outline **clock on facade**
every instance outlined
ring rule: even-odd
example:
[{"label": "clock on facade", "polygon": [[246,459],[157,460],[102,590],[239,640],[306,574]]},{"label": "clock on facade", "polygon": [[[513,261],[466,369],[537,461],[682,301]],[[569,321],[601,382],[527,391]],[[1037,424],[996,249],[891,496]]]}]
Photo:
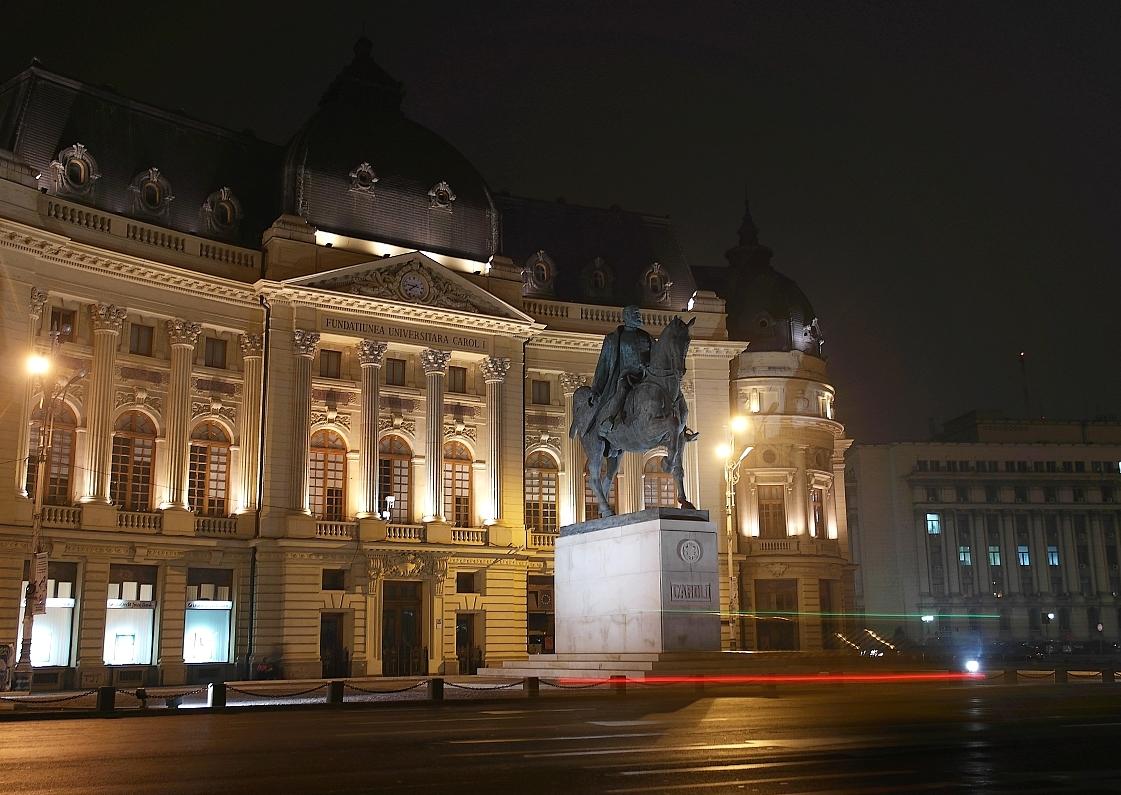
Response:
[{"label": "clock on facade", "polygon": [[418,271],[411,271],[402,276],[399,283],[399,292],[405,298],[410,300],[421,301],[425,300],[428,296],[430,291],[430,285],[428,280],[424,274]]}]

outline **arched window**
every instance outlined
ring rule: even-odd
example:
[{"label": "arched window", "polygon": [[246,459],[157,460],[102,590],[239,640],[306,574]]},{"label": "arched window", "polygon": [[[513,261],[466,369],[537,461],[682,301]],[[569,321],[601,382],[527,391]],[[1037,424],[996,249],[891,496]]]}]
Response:
[{"label": "arched window", "polygon": [[666,455],[652,456],[644,465],[643,476],[643,495],[645,508],[661,507],[677,507],[675,480],[673,474],[665,471],[662,466],[668,461]]},{"label": "arched window", "polygon": [[379,494],[384,503],[377,507],[378,512],[384,510],[387,504],[385,497],[393,496],[394,500],[390,511],[389,522],[407,523],[411,515],[411,484],[410,479],[412,450],[404,439],[396,435],[387,435],[379,441]]},{"label": "arched window", "polygon": [[446,520],[455,526],[468,527],[472,525],[471,485],[471,471],[472,457],[470,452],[463,443],[453,441],[444,444],[444,511]]},{"label": "arched window", "polygon": [[[44,503],[50,505],[68,505],[71,501],[71,483],[74,461],[74,448],[76,419],[72,409],[60,402],[55,404],[51,437],[51,449],[46,452],[46,473]],[[40,445],[44,443],[41,435],[46,433],[44,408],[37,408],[32,416],[26,486],[28,496],[34,497],[37,480]]]},{"label": "arched window", "polygon": [[147,511],[151,509],[151,491],[156,429],[152,419],[142,412],[134,411],[122,415],[116,423],[113,435],[110,492],[113,503],[125,511]]},{"label": "arched window", "polygon": [[556,462],[548,453],[538,451],[532,454],[527,459],[525,465],[525,525],[539,532],[556,532],[558,525],[557,503],[558,485],[558,470]]},{"label": "arched window", "polygon": [[218,423],[208,421],[198,424],[191,437],[188,501],[191,510],[200,515],[213,516],[224,516],[228,514],[228,487],[230,440],[226,432]]},{"label": "arched window", "polygon": [[345,521],[346,443],[338,433],[328,430],[320,430],[313,434],[310,441],[309,476],[310,507],[313,515],[322,520],[333,521]]},{"label": "arched window", "polygon": [[[598,503],[593,492],[588,474],[587,466],[585,465],[583,476],[584,486],[584,520],[586,521],[600,517]],[[617,514],[618,511],[618,501],[616,485],[618,478],[612,480],[608,493],[608,503]]]}]

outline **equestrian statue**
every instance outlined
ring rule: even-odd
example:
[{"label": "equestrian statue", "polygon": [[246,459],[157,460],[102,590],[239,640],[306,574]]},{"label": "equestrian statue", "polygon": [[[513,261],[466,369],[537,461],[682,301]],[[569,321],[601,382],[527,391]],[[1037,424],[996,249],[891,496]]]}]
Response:
[{"label": "equestrian statue", "polygon": [[676,315],[656,340],[643,329],[639,307],[629,306],[623,309],[623,324],[604,338],[592,385],[578,388],[573,396],[573,421],[569,433],[571,438],[579,438],[588,460],[588,477],[602,517],[615,514],[608,501],[610,486],[617,473],[622,452],[647,452],[660,446],[668,450],[662,466],[675,477],[679,506],[693,509],[685,494],[683,462],[684,445],[698,436],[686,427],[688,408],[681,389],[693,318],[686,324]]}]

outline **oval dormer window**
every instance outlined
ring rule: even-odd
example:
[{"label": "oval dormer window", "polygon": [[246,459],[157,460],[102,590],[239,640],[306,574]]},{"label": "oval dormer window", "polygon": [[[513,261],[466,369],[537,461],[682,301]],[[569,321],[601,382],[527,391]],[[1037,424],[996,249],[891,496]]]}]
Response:
[{"label": "oval dormer window", "polygon": [[363,162],[353,169],[349,175],[351,182],[351,192],[372,193],[375,185],[379,180],[371,164],[367,162]]},{"label": "oval dormer window", "polygon": [[543,251],[538,251],[528,259],[523,269],[523,294],[532,295],[551,295],[556,272],[554,264],[550,257]]},{"label": "oval dormer window", "polygon": [[153,167],[137,175],[133,180],[129,190],[133,197],[132,206],[133,212],[144,215],[159,217],[166,215],[173,197],[170,184],[157,168]]},{"label": "oval dormer window", "polygon": [[79,143],[60,151],[57,159],[50,163],[55,192],[62,195],[82,196],[91,191],[95,181],[100,177],[96,162],[83,145]]},{"label": "oval dormer window", "polygon": [[77,187],[85,186],[89,178],[89,173],[87,165],[81,160],[77,158],[71,158],[66,164],[66,178],[69,183]]},{"label": "oval dormer window", "polygon": [[213,234],[235,233],[242,217],[242,212],[240,203],[229,187],[223,187],[209,196],[203,206],[202,210],[207,230]]},{"label": "oval dormer window", "polygon": [[669,299],[669,291],[673,284],[668,273],[658,262],[654,262],[644,275],[643,281],[649,300],[655,303],[666,303]]},{"label": "oval dormer window", "polygon": [[447,182],[441,181],[432,187],[428,192],[431,208],[450,210],[454,201],[456,200],[456,195]]},{"label": "oval dormer window", "polygon": [[162,194],[158,183],[152,181],[144,183],[141,187],[141,198],[143,203],[147,209],[154,211],[158,210],[162,202]]}]

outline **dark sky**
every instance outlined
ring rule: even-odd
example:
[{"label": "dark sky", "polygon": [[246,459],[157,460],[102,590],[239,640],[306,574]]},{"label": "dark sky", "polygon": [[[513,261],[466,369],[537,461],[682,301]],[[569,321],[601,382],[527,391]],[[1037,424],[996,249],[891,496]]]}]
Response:
[{"label": "dark sky", "polygon": [[1120,413],[1121,375],[1112,338],[1121,299],[1121,45],[1121,2],[947,2],[442,3],[273,3],[249,10],[240,3],[43,3],[8,18],[0,72],[13,75],[36,54],[51,68],[235,129],[252,128],[262,137],[283,142],[308,116],[365,26],[380,65],[407,85],[406,112],[459,146],[498,191],[669,214],[693,265],[719,264],[736,235],[746,185],[763,241],[776,251],[774,265],[800,282],[821,318],[842,421],[859,442],[924,437],[931,417],[939,422],[975,407],[1025,414],[1017,353],[1027,351],[1032,413],[1064,418]]}]

